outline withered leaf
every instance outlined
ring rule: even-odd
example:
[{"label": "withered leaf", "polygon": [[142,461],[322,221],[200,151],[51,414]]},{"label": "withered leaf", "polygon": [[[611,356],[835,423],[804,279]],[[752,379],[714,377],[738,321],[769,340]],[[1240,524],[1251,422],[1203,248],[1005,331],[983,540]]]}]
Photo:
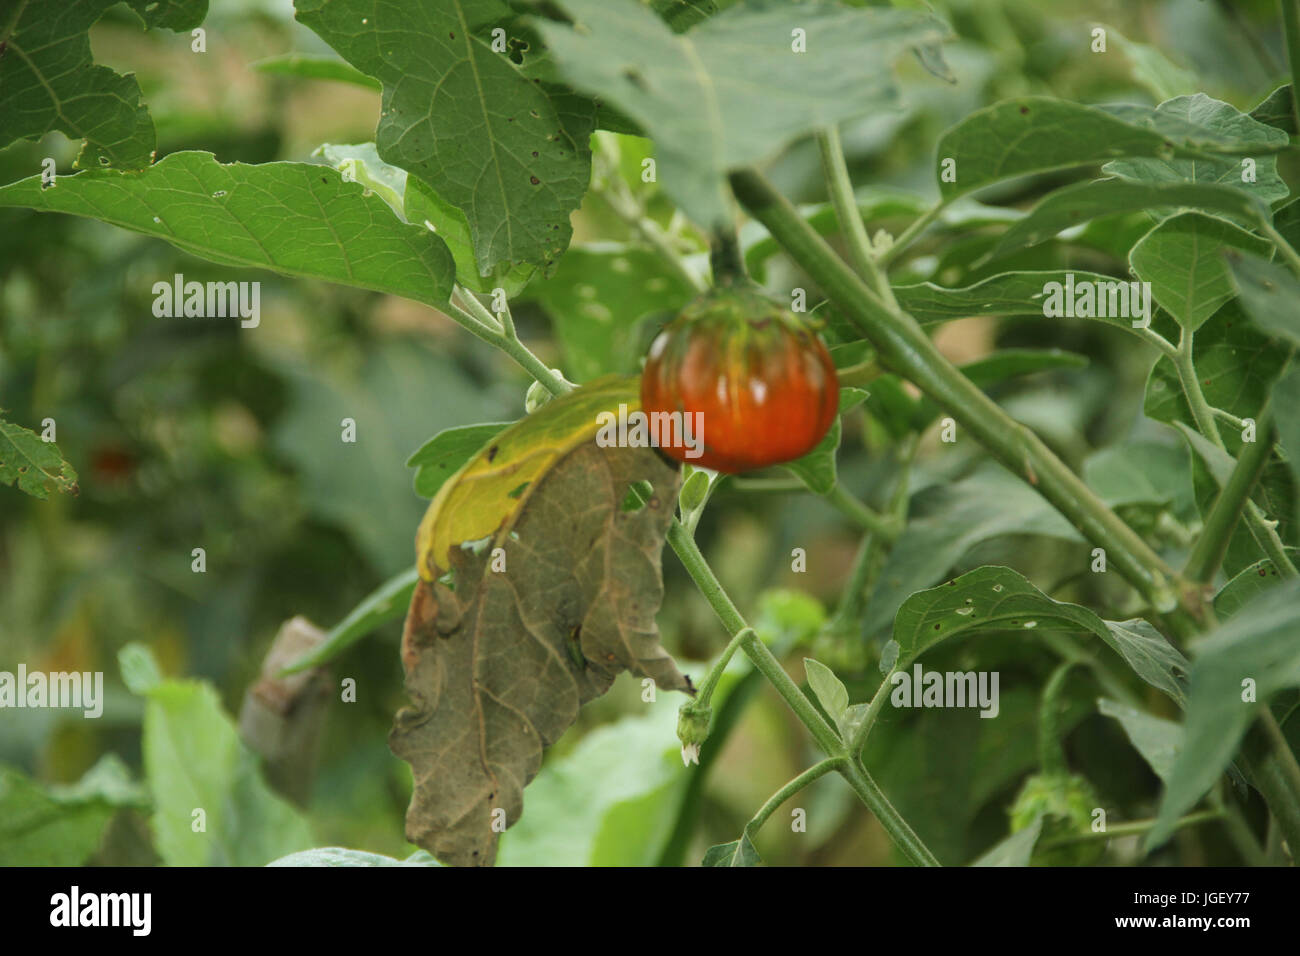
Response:
[{"label": "withered leaf", "polygon": [[[540,769],[543,751],[575,721],[580,705],[605,692],[621,670],[654,679],[660,689],[693,690],[659,642],[655,619],[663,593],[660,558],[680,479],[678,471],[649,449],[599,447],[594,440],[595,418],[587,414],[592,425],[584,440],[569,445],[517,495],[519,507],[505,516],[487,544],[421,551],[422,571],[407,616],[402,649],[407,691],[416,705],[399,713],[389,740],[394,753],[412,765],[416,785],[406,819],[407,837],[450,865],[489,865],[494,861],[500,831],[520,819],[524,787]],[[511,466],[499,450],[526,446],[516,429],[548,434],[565,414],[569,398],[556,400],[505,433],[447,484],[483,472],[485,460],[506,472]],[[644,480],[652,487],[647,504],[632,511],[621,507],[630,487]]]}]

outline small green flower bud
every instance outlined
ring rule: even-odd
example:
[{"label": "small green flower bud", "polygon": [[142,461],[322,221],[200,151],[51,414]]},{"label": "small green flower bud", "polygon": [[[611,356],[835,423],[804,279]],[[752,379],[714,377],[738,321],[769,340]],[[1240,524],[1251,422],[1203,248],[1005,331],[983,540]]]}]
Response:
[{"label": "small green flower bud", "polygon": [[711,722],[712,711],[709,705],[691,699],[680,707],[677,734],[682,744],[682,755],[684,764],[699,763],[698,759],[700,746],[707,738]]}]

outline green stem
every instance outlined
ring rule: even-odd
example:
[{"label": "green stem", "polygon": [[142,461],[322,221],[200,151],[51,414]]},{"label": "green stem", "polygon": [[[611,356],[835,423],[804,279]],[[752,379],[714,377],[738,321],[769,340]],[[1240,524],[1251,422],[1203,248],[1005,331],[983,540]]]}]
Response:
[{"label": "green stem", "polygon": [[849,744],[848,750],[851,757],[858,759],[879,713],[883,707],[890,694],[891,680],[894,671],[885,676],[869,704],[868,709]]},{"label": "green stem", "polygon": [[[830,757],[845,757],[844,745],[837,734],[784,670],[779,662],[747,624],[714,575],[694,540],[678,521],[669,526],[668,540],[694,582],[730,634],[745,632],[740,641],[741,648],[757,669],[773,686],[809,731],[820,748]],[[854,761],[843,760],[836,766],[904,854],[916,865],[937,865],[937,860],[866,773]]]},{"label": "green stem", "polygon": [[1246,863],[1251,866],[1268,866],[1267,856],[1243,816],[1237,804],[1224,795],[1223,778],[1219,779],[1211,792],[1210,799],[1213,806],[1222,813],[1225,832]]},{"label": "green stem", "polygon": [[891,516],[882,516],[855,497],[844,488],[842,483],[838,482],[826,497],[827,501],[856,523],[862,529],[890,541],[895,540],[901,531],[901,522]]},{"label": "green stem", "polygon": [[1239,751],[1238,760],[1251,782],[1265,799],[1275,824],[1291,850],[1293,859],[1300,859],[1300,800],[1289,779],[1289,773],[1283,767],[1276,752],[1271,748],[1262,754],[1255,756]]},{"label": "green stem", "polygon": [[710,241],[710,263],[714,285],[721,285],[744,282],[749,278],[742,256],[738,237],[734,226],[727,225],[713,230]]},{"label": "green stem", "polygon": [[1292,81],[1293,115],[1298,130],[1300,130],[1300,0],[1280,0],[1288,60]]},{"label": "green stem", "polygon": [[1207,584],[1211,583],[1226,553],[1231,535],[1249,501],[1249,496],[1269,461],[1273,447],[1272,421],[1266,406],[1259,419],[1256,442],[1245,444],[1228,480],[1220,492],[1207,516],[1201,533],[1194,545],[1183,572],[1187,579]]},{"label": "green stem", "polygon": [[[1174,361],[1181,386],[1198,430],[1219,449],[1226,450],[1211,407],[1205,398],[1194,365],[1194,332],[1183,329]],[[1296,577],[1298,572],[1288,556],[1274,525],[1267,520],[1257,505],[1248,498],[1248,489],[1242,515],[1253,538],[1283,577]],[[1270,444],[1257,434],[1257,444]]]},{"label": "green stem", "polygon": [[1051,675],[1042,692],[1039,714],[1038,737],[1038,751],[1040,772],[1045,775],[1064,774],[1067,769],[1060,724],[1061,698],[1069,672],[1075,665],[1075,661],[1066,661],[1058,666]]},{"label": "green stem", "polygon": [[456,314],[451,317],[476,336],[504,351],[556,397],[570,391],[575,387],[557,372],[545,364],[518,339],[508,308],[502,315],[501,324],[497,325],[497,318],[471,293],[456,286],[453,295],[452,308]]},{"label": "green stem", "polygon": [[840,772],[890,835],[894,842],[915,866],[941,866],[939,862],[893,806],[869,774],[855,760],[850,760],[841,765]]},{"label": "green stem", "polygon": [[1285,736],[1280,725],[1266,704],[1259,719],[1272,748],[1273,753],[1292,793],[1300,794],[1300,765]]},{"label": "green stem", "polygon": [[[1155,818],[1118,824],[1107,827],[1106,831],[1071,834],[1040,843],[1041,848],[1048,849],[1060,846],[1104,840],[1112,838],[1145,833],[1156,825]],[[1223,819],[1223,812],[1216,809],[1189,814],[1176,821],[1174,825],[1175,830],[1203,823]]]},{"label": "green stem", "polygon": [[851,261],[861,277],[867,280],[886,304],[896,309],[897,305],[887,277],[877,266],[860,212],[857,205],[847,168],[837,126],[827,126],[816,134],[829,195],[850,254]]},{"label": "green stem", "polygon": [[824,759],[801,773],[796,777],[786,783],[765,802],[746,825],[744,829],[746,835],[752,840],[753,836],[763,825],[771,815],[777,809],[787,800],[830,771],[837,770],[845,760],[843,755]]},{"label": "green stem", "polygon": [[878,263],[881,268],[888,268],[902,252],[906,250],[916,238],[938,218],[951,202],[952,198],[938,200],[935,205],[909,225],[878,258]]},{"label": "green stem", "polygon": [[742,642],[752,632],[752,628],[745,627],[735,633],[699,685],[693,703],[699,706],[708,707],[719,680]]},{"label": "green stem", "polygon": [[1013,419],[958,370],[939,351],[910,316],[890,308],[845,265],[787,201],[756,171],[748,169],[731,174],[732,189],[743,206],[767,227],[772,236],[850,318],[892,369],[910,380],[968,429],[1005,466],[1031,484],[1093,543],[1106,549],[1110,562],[1158,611],[1173,611],[1181,597],[1168,578],[1172,573],[1158,555],[1078,478],[1030,429]]}]

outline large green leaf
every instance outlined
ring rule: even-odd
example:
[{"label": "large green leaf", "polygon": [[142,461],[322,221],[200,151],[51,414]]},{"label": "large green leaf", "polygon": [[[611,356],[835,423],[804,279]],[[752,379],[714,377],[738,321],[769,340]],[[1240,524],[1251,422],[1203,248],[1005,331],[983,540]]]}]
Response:
[{"label": "large green leaf", "polygon": [[1006,231],[995,248],[994,255],[999,256],[1048,240],[1063,230],[1102,216],[1141,209],[1162,209],[1176,207],[1187,207],[1224,213],[1252,222],[1270,219],[1268,205],[1256,196],[1222,185],[1203,183],[1151,183],[1112,178],[1076,184],[1052,192],[1027,215]]},{"label": "large green leaf", "polygon": [[315,151],[347,177],[352,178],[384,199],[403,221],[430,229],[445,243],[453,258],[457,282],[473,291],[486,292],[502,287],[508,296],[514,296],[536,273],[535,267],[502,262],[488,271],[480,273],[466,216],[460,209],[443,200],[423,181],[380,159],[374,143],[357,144],[324,144]]},{"label": "large green leaf", "polygon": [[1241,306],[1260,330],[1269,335],[1284,340],[1293,347],[1300,347],[1300,310],[1296,307],[1300,300],[1300,283],[1289,269],[1257,257],[1229,250],[1226,258],[1231,271],[1232,280],[1240,296]]},{"label": "large green leaf", "polygon": [[[1266,590],[1198,644],[1190,674],[1184,745],[1170,772],[1155,827],[1148,833],[1147,846],[1157,846],[1168,837],[1178,817],[1199,800],[1227,767],[1248,727],[1272,696],[1283,689],[1300,686],[1300,642],[1295,639],[1300,626],[1300,580],[1293,579]],[[1246,701],[1245,681],[1252,681],[1254,694]]]},{"label": "large green leaf", "polygon": [[1153,299],[1185,328],[1195,331],[1236,294],[1224,258],[1225,251],[1234,249],[1268,255],[1272,248],[1270,243],[1226,221],[1196,212],[1186,212],[1165,220],[1155,227],[1134,246],[1129,257],[1131,267],[1140,280],[1150,282]]},{"label": "large green leaf", "polygon": [[[1300,495],[1300,416],[1293,413],[1278,417],[1278,443],[1291,470],[1298,495]],[[1274,383],[1271,394],[1272,406],[1276,409],[1300,409],[1300,365],[1291,368]],[[1300,501],[1296,508],[1297,516],[1300,516]]]},{"label": "large green leaf", "polygon": [[0,485],[16,485],[21,491],[40,499],[46,499],[51,492],[78,493],[77,473],[63,457],[55,443],[47,442],[30,430],[0,419]]},{"label": "large green leaf", "polygon": [[[1227,619],[1253,600],[1257,595],[1284,580],[1274,566],[1271,559],[1264,558],[1243,569],[1230,579],[1214,596],[1214,609],[1219,619]],[[1294,562],[1297,552],[1296,548],[1286,547],[1285,550]]]},{"label": "large green leaf", "polygon": [[[298,811],[270,790],[260,775],[257,758],[240,740],[213,687],[207,683],[158,678],[154,664],[149,679],[131,678],[132,690],[147,698],[142,741],[146,779],[154,806],[151,824],[158,852],[167,864],[177,866],[258,866],[313,845],[309,826]],[[150,669],[148,651],[139,645],[127,645],[120,657],[124,675]]]},{"label": "large green leaf", "polygon": [[[970,114],[941,137],[937,149],[938,175],[945,159],[956,160],[955,179],[939,183],[941,193],[947,199],[1018,176],[1103,163],[1123,157],[1162,158],[1189,157],[1211,151],[1240,152],[1260,143],[1257,133],[1244,134],[1236,128],[1207,128],[1172,114],[1136,106],[1090,106],[1047,97],[1034,96],[1008,100]],[[1261,145],[1260,156],[1280,150],[1286,137]]]},{"label": "large green leaf", "polygon": [[115,754],[102,757],[75,785],[43,787],[11,768],[0,767],[0,866],[77,866],[83,864],[99,845],[105,827],[118,808],[147,806],[148,798],[131,779],[128,769]]},{"label": "large green leaf", "polygon": [[[1113,276],[1079,270],[1054,270],[1050,271],[1017,271],[1002,273],[962,288],[945,288],[929,282],[894,287],[894,293],[901,307],[925,326],[977,315],[1010,316],[1044,316],[1046,299],[1058,291],[1052,286],[1060,286],[1060,295],[1065,296],[1067,281],[1071,289],[1082,288],[1084,283],[1090,283],[1095,287],[1106,288],[1109,284],[1126,282]],[[1117,315],[1095,315],[1083,317],[1132,331],[1132,317]]]},{"label": "large green leaf", "polygon": [[1012,534],[1036,534],[1073,542],[1082,540],[1077,531],[1031,488],[1003,470],[990,464],[962,481],[924,491],[913,504],[913,516],[892,549],[871,596],[863,627],[869,636],[887,629],[908,596],[939,581],[973,546],[992,538]]},{"label": "large green leaf", "polygon": [[[1234,107],[1200,93],[1175,97],[1160,104],[1156,109],[1158,125],[1174,119],[1207,131],[1222,142],[1234,144],[1236,151],[1245,155],[1229,157],[1136,157],[1113,161],[1104,167],[1105,172],[1148,183],[1195,183],[1218,184],[1244,192],[1266,203],[1285,198],[1290,190],[1277,172],[1276,159],[1271,152],[1289,143],[1286,134],[1239,111]],[[1243,181],[1243,160],[1248,160],[1255,166],[1255,182]],[[1259,155],[1250,155],[1251,146],[1259,149]]]},{"label": "large green leaf", "polygon": [[[713,226],[729,220],[729,201],[724,177],[727,170],[764,159],[795,138],[820,127],[894,106],[897,94],[891,74],[892,63],[909,48],[936,43],[948,32],[942,22],[915,10],[853,9],[825,0],[801,3],[796,14],[782,6],[735,6],[678,35],[636,0],[559,0],[576,22],[574,28],[546,22],[539,27],[563,75],[579,88],[611,102],[641,124],[656,144],[660,183],[681,208],[703,226]],[[805,31],[807,53],[793,51],[792,29]]]},{"label": "large green leaf", "polygon": [[296,0],[296,16],[359,70],[383,83],[382,111],[375,137],[380,158],[423,180],[439,198],[462,210],[468,222],[479,271],[485,275],[504,262],[549,266],[567,246],[571,233],[569,215],[578,207],[589,183],[591,115],[575,118],[537,83],[531,82],[507,55],[491,50],[491,30],[514,16],[503,0],[452,0],[414,5],[396,0]]},{"label": "large green leaf", "polygon": [[220,164],[207,152],[179,152],[140,172],[92,170],[60,179],[55,187],[43,189],[37,175],[0,188],[0,206],[20,206],[93,218],[165,240],[187,252],[226,265],[258,267],[289,275],[310,277],[399,295],[438,306],[448,301],[455,271],[447,246],[426,228],[399,222],[382,199],[325,167],[300,163]]},{"label": "large green leaf", "polygon": [[644,705],[650,713],[627,717],[587,733],[569,753],[547,764],[528,787],[528,811],[502,839],[497,865],[538,866],[646,866],[654,863],[670,830],[685,782],[675,731],[678,701],[671,695],[658,695],[655,702]]},{"label": "large green leaf", "polygon": [[[37,138],[56,130],[85,144],[76,164],[86,169],[107,166],[124,169],[141,169],[154,160],[155,130],[134,74],[123,75],[93,62],[88,31],[117,0],[62,0],[58,3],[10,0],[0,7],[0,149],[19,139]],[[185,31],[201,23],[207,11],[207,0],[130,0],[131,6],[148,27]]]},{"label": "large green leaf", "polygon": [[1162,781],[1167,782],[1183,742],[1182,727],[1175,722],[1156,717],[1112,700],[1100,699],[1098,703],[1099,712],[1118,721],[1132,744]]},{"label": "large green leaf", "polygon": [[881,657],[882,672],[908,668],[922,653],[953,636],[989,629],[1012,630],[1060,629],[1089,632],[1120,654],[1140,678],[1177,700],[1183,699],[1182,676],[1188,667],[1184,658],[1148,622],[1139,619],[1121,622],[1104,621],[1088,608],[1053,600],[1009,567],[980,567],[942,585],[910,596],[896,614],[892,638]]}]

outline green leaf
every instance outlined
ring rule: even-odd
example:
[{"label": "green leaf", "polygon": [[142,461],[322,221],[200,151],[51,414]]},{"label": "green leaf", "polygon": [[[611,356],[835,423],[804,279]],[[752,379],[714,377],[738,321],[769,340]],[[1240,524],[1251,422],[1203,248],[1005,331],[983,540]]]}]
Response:
[{"label": "green leaf", "polygon": [[1076,184],[1053,191],[1025,217],[1017,222],[1003,234],[993,252],[996,257],[1046,241],[1061,231],[1102,216],[1141,209],[1157,209],[1187,207],[1218,212],[1237,217],[1252,223],[1271,219],[1268,205],[1256,196],[1225,186],[1203,183],[1151,183],[1112,178]]},{"label": "green leaf", "polygon": [[64,458],[55,443],[47,442],[30,430],[4,420],[0,418],[0,484],[17,485],[18,489],[43,501],[53,492],[79,493],[76,471]]},{"label": "green leaf", "polygon": [[[1185,158],[1133,158],[1111,162],[1102,168],[1104,172],[1149,183],[1200,183],[1221,184],[1247,193],[1267,203],[1284,198],[1289,194],[1289,189],[1277,172],[1276,159],[1271,153],[1289,142],[1286,134],[1254,119],[1228,104],[1211,98],[1202,93],[1176,97],[1160,104],[1155,111],[1158,126],[1174,120],[1208,132],[1221,143],[1232,144],[1233,151],[1242,155],[1222,158],[1207,157]],[[1243,162],[1247,158],[1255,164],[1255,182],[1243,182]],[[1252,147],[1259,149],[1258,155],[1251,155]]]},{"label": "green leaf", "polygon": [[1163,637],[1150,623],[1142,619],[1133,619],[1121,622],[1104,621],[1109,635],[1101,635],[1113,649],[1120,653],[1138,676],[1148,684],[1162,691],[1177,703],[1182,704],[1185,700],[1185,687],[1188,664],[1186,658]]},{"label": "green leaf", "polygon": [[1005,101],[972,113],[941,136],[937,150],[939,165],[946,159],[956,160],[956,181],[938,183],[942,196],[947,199],[1021,175],[1099,164],[1126,156],[1150,159],[1192,155],[1215,150],[1232,152],[1254,145],[1263,134],[1269,141],[1261,147],[1261,154],[1279,151],[1284,144],[1271,135],[1252,132],[1243,140],[1237,127],[1218,129],[1204,128],[1170,113],[1134,106],[1090,106],[1037,95]]},{"label": "green leaf", "polygon": [[[1196,645],[1190,676],[1183,748],[1170,772],[1156,823],[1145,840],[1148,848],[1158,846],[1167,839],[1179,817],[1200,799],[1229,764],[1245,732],[1269,699],[1281,690],[1300,685],[1300,643],[1294,638],[1300,625],[1300,579],[1291,579],[1265,591]],[[1255,693],[1249,702],[1244,700],[1243,681],[1253,680]]]},{"label": "green leaf", "polygon": [[703,859],[701,865],[707,867],[744,867],[755,866],[762,862],[760,857],[750,839],[748,833],[744,833],[739,840],[710,847]]},{"label": "green leaf", "polygon": [[[948,32],[941,22],[920,12],[872,8],[852,9],[824,0],[801,3],[796,21],[784,6],[734,6],[678,36],[646,7],[632,0],[559,0],[578,26],[570,27],[548,22],[538,25],[562,73],[577,87],[610,102],[638,122],[657,146],[660,183],[685,213],[706,228],[729,220],[731,205],[724,177],[728,170],[769,157],[790,141],[817,128],[894,106],[898,96],[890,72],[893,62],[909,48],[939,41]],[[806,32],[807,53],[793,51],[791,29],[796,25]]]},{"label": "green leaf", "polygon": [[43,787],[12,768],[0,767],[0,866],[80,866],[98,848],[104,829],[115,812],[121,807],[141,807],[147,805],[147,797],[130,778],[129,770],[116,755],[110,753],[102,757],[76,784]]},{"label": "green leaf", "polygon": [[0,206],[20,206],[93,218],[165,240],[187,252],[226,265],[264,268],[286,275],[310,277],[398,295],[437,306],[447,303],[455,271],[445,244],[425,228],[400,223],[379,196],[366,195],[361,184],[344,182],[337,174],[321,166],[297,163],[218,164],[210,153],[179,152],[140,172],[90,171],[59,179],[55,187],[42,190],[39,175],[0,188]]},{"label": "green leaf", "polygon": [[406,466],[418,469],[414,481],[415,492],[422,497],[432,499],[444,482],[485,446],[496,435],[514,423],[500,422],[455,427],[444,429],[427,441],[407,459]]},{"label": "green leaf", "polygon": [[[242,744],[213,687],[204,682],[164,679],[147,688],[143,736],[143,751],[146,779],[155,806],[150,823],[158,852],[169,866],[258,866],[313,844],[308,824],[296,809],[271,792],[259,774],[257,757]],[[128,645],[122,652],[138,657],[149,653],[139,645]],[[139,668],[127,658],[122,659],[123,673]]]},{"label": "green leaf", "polygon": [[[1300,495],[1300,415],[1286,414],[1278,417],[1277,425],[1278,435],[1278,444],[1284,455],[1293,477],[1295,485]],[[1271,395],[1272,408],[1277,409],[1300,409],[1300,367],[1292,367],[1273,384]],[[1295,509],[1300,517],[1300,502]]]},{"label": "green leaf", "polygon": [[[1080,288],[1085,281],[1100,289],[1126,282],[1113,276],[1078,270],[1016,271],[998,274],[963,288],[944,288],[928,282],[894,287],[895,296],[901,307],[925,326],[978,315],[1005,316],[1045,316],[1048,297],[1058,294],[1057,285],[1064,301],[1074,301],[1073,293],[1066,295],[1067,281],[1069,290]],[[1132,318],[1127,315],[1096,315],[1084,317],[1132,331]],[[1130,310],[1116,308],[1115,312]]]},{"label": "green leaf", "polygon": [[827,714],[836,725],[840,725],[849,708],[849,695],[847,689],[830,668],[811,658],[804,658],[804,662],[808,683]]},{"label": "green leaf", "polygon": [[[83,168],[110,167],[139,170],[153,161],[156,132],[135,78],[94,63],[88,31],[117,0],[65,0],[53,14],[46,3],[6,3],[0,19],[0,148],[20,139],[36,139],[54,130],[85,143],[76,164]],[[187,31],[201,23],[207,11],[207,0],[129,0],[146,27]]]},{"label": "green leaf", "polygon": [[[1222,619],[1230,618],[1262,592],[1286,580],[1280,576],[1271,559],[1263,558],[1241,570],[1226,583],[1214,597],[1214,608],[1217,616]],[[1294,560],[1300,549],[1285,546],[1284,551]]]},{"label": "green leaf", "polygon": [[686,783],[675,733],[678,706],[669,695],[658,696],[647,714],[626,717],[586,733],[568,753],[548,762],[528,788],[527,813],[502,837],[498,866],[645,866],[654,864],[670,832]]},{"label": "green leaf", "polygon": [[377,91],[382,88],[379,81],[363,73],[344,61],[335,57],[297,53],[290,53],[265,58],[249,64],[250,68],[266,74],[341,82]]},{"label": "green leaf", "polygon": [[1259,329],[1270,336],[1284,340],[1293,346],[1300,347],[1300,315],[1297,311],[1297,304],[1300,300],[1300,283],[1287,268],[1260,258],[1227,249],[1226,256],[1233,283],[1240,297],[1242,307]]},{"label": "green leaf", "polygon": [[646,249],[616,243],[570,248],[553,275],[528,291],[547,311],[564,353],[563,368],[575,381],[584,382],[608,373],[629,374],[637,371],[651,322],[677,312],[694,297],[696,290],[656,254]]},{"label": "green leaf", "polygon": [[980,867],[1023,867],[1028,866],[1043,826],[1043,815],[1039,814],[1029,825],[1005,838],[970,865]]},{"label": "green leaf", "polygon": [[281,676],[322,665],[335,658],[353,644],[387,622],[401,617],[409,605],[418,577],[418,571],[412,567],[391,577],[368,595],[347,614],[344,619],[331,630],[317,647],[282,670]]},{"label": "green leaf", "polygon": [[1183,743],[1183,728],[1175,722],[1156,717],[1115,701],[1103,698],[1097,701],[1099,712],[1118,721],[1132,744],[1160,779],[1166,783]]},{"label": "green leaf", "polygon": [[650,0],[651,7],[675,32],[681,33],[718,12],[717,0]]},{"label": "green leaf", "polygon": [[1155,227],[1134,246],[1129,257],[1131,267],[1140,280],[1150,282],[1154,299],[1186,329],[1196,330],[1236,294],[1224,260],[1224,252],[1230,248],[1268,255],[1272,247],[1268,241],[1255,236],[1224,220],[1189,211],[1166,219]]},{"label": "green leaf", "polygon": [[976,569],[935,588],[911,595],[897,612],[890,646],[881,659],[882,673],[907,668],[924,652],[953,636],[992,628],[1007,630],[1063,629],[1090,632],[1120,654],[1140,678],[1179,701],[1182,697],[1181,675],[1186,669],[1186,660],[1145,621],[1108,622],[1082,606],[1055,601],[1029,583],[1022,575],[1008,568],[988,566]]},{"label": "green leaf", "polygon": [[912,516],[894,545],[872,593],[863,625],[864,634],[876,635],[888,627],[908,596],[939,581],[974,546],[989,539],[1010,534],[1036,534],[1068,541],[1081,541],[1077,531],[1031,488],[998,466],[987,465],[959,482],[927,489],[913,501]]},{"label": "green leaf", "polygon": [[550,266],[568,245],[571,234],[570,215],[580,203],[589,182],[591,116],[575,119],[538,84],[530,81],[507,55],[492,52],[490,30],[513,15],[503,0],[456,0],[415,6],[396,0],[296,0],[296,16],[357,69],[383,83],[382,111],[375,137],[380,158],[423,180],[443,200],[465,213],[479,272],[485,276],[502,263]]},{"label": "green leaf", "polygon": [[265,864],[270,867],[404,867],[441,866],[436,860],[424,851],[417,851],[407,858],[400,860],[380,854],[340,847],[321,847],[289,854]]},{"label": "green leaf", "polygon": [[1130,61],[1131,71],[1134,80],[1147,90],[1159,101],[1195,92],[1200,84],[1195,74],[1172,63],[1161,50],[1153,46],[1129,40],[1112,27],[1105,27],[1110,42],[1124,53]]},{"label": "green leaf", "polygon": [[1291,85],[1287,84],[1276,89],[1256,106],[1249,114],[1252,118],[1266,125],[1279,129],[1288,134],[1296,134],[1295,118]]}]

